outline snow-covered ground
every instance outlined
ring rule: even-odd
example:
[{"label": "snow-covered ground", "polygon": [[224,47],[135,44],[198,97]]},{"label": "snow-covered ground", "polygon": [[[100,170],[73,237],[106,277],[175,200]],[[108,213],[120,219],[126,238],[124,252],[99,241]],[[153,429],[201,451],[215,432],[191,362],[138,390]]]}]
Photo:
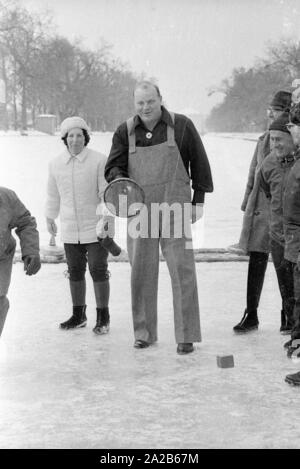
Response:
[{"label": "snow-covered ground", "polygon": [[[273,265],[269,262],[259,312],[260,325],[258,331],[245,335],[234,335],[232,328],[241,318],[245,304],[247,265],[244,261],[227,263],[197,263],[202,339],[195,352],[187,356],[179,356],[176,352],[170,279],[166,264],[161,262],[158,296],[158,341],[155,346],[142,350],[134,350],[130,300],[130,267],[128,263],[111,263],[111,332],[105,336],[97,336],[92,332],[96,314],[91,278],[87,276],[88,327],[71,331],[59,331],[58,324],[70,316],[70,298],[64,264],[43,264],[41,271],[35,277],[25,277],[21,262],[14,265],[12,282],[9,294],[11,306],[0,343],[0,448],[84,448],[88,449],[121,448],[300,448],[300,431],[297,416],[300,389],[284,382],[285,375],[299,371],[300,363],[288,359],[282,346],[288,337],[279,335],[280,317],[280,297]],[[216,356],[234,354],[234,368],[218,369]]]},{"label": "snow-covered ground", "polygon": [[[222,134],[222,136],[206,134],[203,138],[211,166],[215,189],[213,193],[206,195],[205,204],[205,214],[203,219],[193,226],[194,248],[204,247],[211,248],[226,247],[238,240],[242,219],[242,213],[240,207],[244,192],[247,177],[248,169],[256,141],[249,139],[249,134],[239,135]],[[37,132],[30,132],[28,136],[23,136],[15,132],[0,132],[0,185],[13,189],[37,219],[42,245],[48,244],[49,236],[46,230],[44,211],[48,165],[49,161],[62,151],[63,145],[58,135],[50,136]],[[93,133],[89,146],[108,155],[111,144],[112,133]],[[124,220],[118,220],[116,231],[116,238],[124,249],[126,246],[126,232]],[[256,138],[258,134],[253,134],[251,138]]]},{"label": "snow-covered ground", "polygon": [[[95,303],[91,278],[87,275],[87,328],[65,332],[58,329],[58,324],[70,316],[71,304],[65,264],[43,264],[41,271],[35,277],[26,277],[21,263],[15,263],[9,294],[10,308],[0,344],[0,448],[180,448],[299,448],[300,433],[295,410],[299,400],[299,390],[284,383],[285,374],[299,370],[299,362],[288,360],[282,346],[287,338],[280,335],[280,298],[274,267],[269,262],[259,310],[260,329],[248,335],[233,335],[232,326],[240,320],[245,307],[247,268],[246,262],[212,263],[196,263],[198,282],[202,336],[203,342],[196,345],[195,352],[187,356],[177,355],[174,334],[171,285],[166,263],[160,265],[158,300],[158,319],[159,339],[157,345],[144,350],[134,350],[130,298],[130,267],[128,263],[111,263],[111,332],[105,336],[95,336],[92,331],[95,321]],[[194,234],[197,243],[203,247],[224,247],[238,240],[242,218],[240,206],[255,141],[227,135],[220,136],[206,134],[203,140],[211,163],[215,192],[206,196],[205,216]],[[51,137],[36,133],[27,137],[10,134],[0,136],[0,184],[13,188],[37,218],[43,244],[49,242],[43,215],[48,161],[63,149],[59,136]],[[91,147],[106,153],[110,150],[111,133],[92,135]],[[234,368],[222,369],[217,367],[216,356],[234,354]],[[124,223],[118,235],[124,247]]]}]

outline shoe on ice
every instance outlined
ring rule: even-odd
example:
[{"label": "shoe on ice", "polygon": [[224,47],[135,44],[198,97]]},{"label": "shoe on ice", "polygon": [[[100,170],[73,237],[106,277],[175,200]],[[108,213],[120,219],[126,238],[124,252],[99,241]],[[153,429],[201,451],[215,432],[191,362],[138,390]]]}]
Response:
[{"label": "shoe on ice", "polygon": [[300,372],[298,372],[296,373],[287,375],[285,378],[285,381],[290,384],[292,385],[299,386],[300,384]]},{"label": "shoe on ice", "polygon": [[182,355],[190,353],[194,351],[194,348],[193,343],[179,343],[177,347],[177,353]]},{"label": "shoe on ice", "polygon": [[93,332],[98,335],[102,335],[108,333],[110,329],[110,321],[109,310],[106,306],[106,308],[98,308],[96,309],[97,313],[97,318],[95,327],[93,328]]},{"label": "shoe on ice", "polygon": [[300,356],[300,341],[299,339],[295,339],[291,341],[291,345],[287,348],[287,357],[290,358],[294,357],[295,358],[299,358]]},{"label": "shoe on ice", "polygon": [[151,344],[146,341],[142,340],[136,340],[134,343],[134,348],[139,348],[137,349],[146,348],[150,346],[150,345]]},{"label": "shoe on ice", "polygon": [[291,333],[293,326],[294,325],[285,324],[287,325],[282,325],[280,328],[280,334],[283,335],[289,335]]},{"label": "shoe on ice", "polygon": [[74,306],[73,309],[73,313],[71,317],[66,321],[60,324],[60,328],[65,330],[78,328],[85,327],[87,323],[86,310],[86,305],[82,306]]},{"label": "shoe on ice", "polygon": [[259,322],[257,317],[257,313],[249,314],[246,309],[245,312],[243,316],[241,321],[235,326],[233,327],[233,331],[236,333],[247,333],[253,330],[258,329]]},{"label": "shoe on ice", "polygon": [[292,344],[293,340],[291,338],[289,341],[285,342],[283,347],[285,348],[283,349],[288,349]]}]

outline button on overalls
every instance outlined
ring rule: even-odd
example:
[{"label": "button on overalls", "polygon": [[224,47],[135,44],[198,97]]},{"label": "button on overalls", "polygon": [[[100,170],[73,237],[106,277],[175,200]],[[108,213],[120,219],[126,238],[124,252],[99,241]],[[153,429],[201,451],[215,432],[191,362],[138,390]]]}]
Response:
[{"label": "button on overalls", "polygon": [[[172,284],[176,343],[188,343],[201,341],[200,323],[196,275],[193,249],[191,247],[191,235],[190,222],[188,226],[188,233],[183,232],[180,238],[174,237],[174,222],[176,215],[169,221],[171,236],[165,235],[162,229],[165,217],[161,215],[155,220],[150,216],[152,203],[158,203],[179,204],[183,212],[183,205],[191,203],[190,180],[184,165],[174,137],[174,127],[168,125],[167,132],[167,141],[157,145],[146,147],[136,147],[135,131],[133,125],[133,119],[128,119],[127,124],[129,143],[128,174],[133,179],[145,190],[145,208],[144,215],[148,220],[148,237],[134,237],[130,235],[130,224],[133,219],[128,219],[127,243],[129,259],[132,266],[131,281],[132,310],[135,340],[143,340],[153,344],[157,339],[157,302],[159,259],[159,244],[166,260]],[[158,226],[158,236],[150,236],[153,228],[155,233]],[[173,122],[175,117],[171,115]]]}]

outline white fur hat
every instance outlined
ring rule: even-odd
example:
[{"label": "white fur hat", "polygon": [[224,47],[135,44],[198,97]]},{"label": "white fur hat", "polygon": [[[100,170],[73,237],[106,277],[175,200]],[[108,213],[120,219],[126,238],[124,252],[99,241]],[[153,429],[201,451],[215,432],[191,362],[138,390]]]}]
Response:
[{"label": "white fur hat", "polygon": [[64,120],[61,124],[61,137],[64,138],[72,128],[78,128],[85,129],[89,135],[90,131],[90,130],[85,120],[80,117],[76,116],[72,116],[74,117],[69,117]]}]

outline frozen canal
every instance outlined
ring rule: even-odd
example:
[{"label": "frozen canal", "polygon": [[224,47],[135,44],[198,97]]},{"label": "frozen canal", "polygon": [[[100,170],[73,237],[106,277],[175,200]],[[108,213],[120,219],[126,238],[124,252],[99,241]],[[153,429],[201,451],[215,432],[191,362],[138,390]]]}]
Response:
[{"label": "frozen canal", "polygon": [[[281,349],[285,338],[279,334],[280,306],[273,266],[269,263],[261,304],[260,329],[247,336],[235,336],[231,327],[240,319],[245,295],[246,262],[221,263],[197,263],[203,341],[190,356],[177,356],[174,340],[170,282],[165,263],[160,264],[159,303],[159,341],[155,346],[142,350],[134,350],[130,307],[129,263],[112,263],[111,332],[106,336],[95,336],[92,331],[95,319],[95,305],[90,280],[88,284],[88,324],[86,328],[67,332],[58,329],[58,323],[69,317],[70,305],[67,282],[63,275],[65,264],[44,264],[38,276],[31,278],[24,277],[21,263],[15,264],[12,288],[10,294],[11,308],[0,348],[0,448],[265,448],[300,448],[300,428],[297,411],[300,389],[292,387],[284,382],[284,376],[299,369],[300,363],[292,363]],[[219,369],[215,363],[217,354],[234,354],[235,368]]]},{"label": "frozen canal", "polygon": [[[173,328],[171,286],[165,263],[160,265],[159,300],[159,340],[157,345],[144,350],[133,349],[129,280],[130,270],[128,263],[111,263],[111,333],[105,337],[94,336],[95,307],[91,281],[88,277],[88,326],[84,329],[66,332],[58,329],[58,324],[70,316],[70,302],[67,279],[63,276],[66,264],[44,264],[38,275],[32,278],[25,277],[20,262],[14,265],[13,279],[9,295],[11,306],[0,344],[0,448],[271,448],[300,448],[300,427],[296,410],[300,389],[291,387],[284,382],[284,375],[299,370],[300,364],[288,360],[281,346],[286,339],[279,334],[280,303],[273,265],[269,263],[261,302],[259,331],[246,336],[234,336],[231,327],[239,321],[244,308],[247,263],[197,263],[203,341],[190,356],[177,356]],[[213,172],[215,192],[206,196],[205,216],[195,229],[194,239],[196,247],[225,247],[238,240],[242,216],[240,208],[250,160],[255,146],[253,141],[223,138],[206,134],[204,141]],[[0,136],[0,184],[14,189],[37,218],[43,246],[48,242],[43,213],[45,198],[48,161],[63,149],[60,138],[37,134],[26,137],[10,135]],[[109,151],[112,134],[94,134],[90,146],[105,153]],[[216,366],[216,355],[234,354],[235,368],[221,369]],[[117,234],[124,248],[124,224]]]},{"label": "frozen canal", "polygon": [[[202,138],[211,164],[215,190],[213,194],[206,194],[204,218],[193,227],[194,247],[225,247],[237,241],[239,236],[242,214],[240,207],[242,201],[249,165],[255,146],[255,142],[241,139],[233,139],[216,137],[208,134]],[[47,244],[49,240],[44,217],[44,211],[48,165],[49,161],[61,152],[64,147],[59,135],[55,136],[48,136],[37,132],[26,137],[9,133],[0,136],[0,185],[6,186],[15,190],[37,219],[42,244]],[[97,133],[92,135],[89,146],[108,155],[111,144],[112,133]],[[125,224],[123,220],[117,227],[117,238],[121,245],[125,248]]]}]

